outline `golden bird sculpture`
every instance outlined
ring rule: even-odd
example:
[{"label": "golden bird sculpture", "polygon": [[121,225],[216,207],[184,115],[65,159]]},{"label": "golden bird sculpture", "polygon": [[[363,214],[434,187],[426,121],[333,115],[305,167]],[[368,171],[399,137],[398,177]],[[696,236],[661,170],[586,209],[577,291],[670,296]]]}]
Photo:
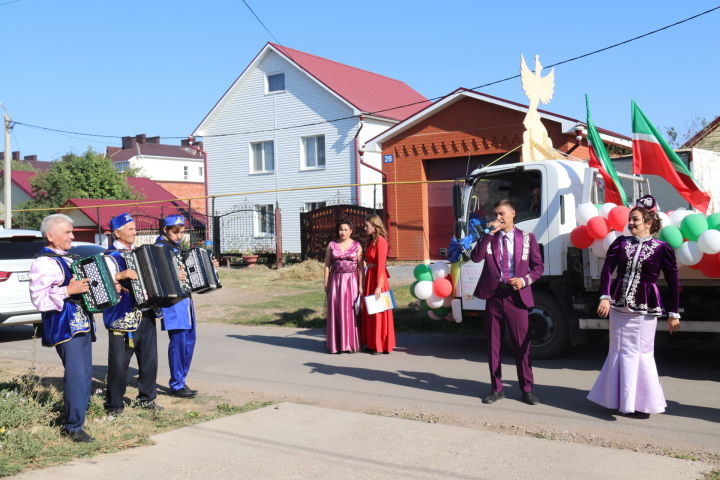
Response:
[{"label": "golden bird sculpture", "polygon": [[542,67],[538,55],[535,56],[535,72],[531,71],[525,61],[524,55],[521,55],[521,82],[524,91],[529,100],[529,107],[523,122],[525,129],[523,134],[522,161],[524,162],[562,158],[558,152],[554,149],[545,127],[542,123],[538,110],[539,103],[547,104],[551,100],[554,90],[554,68],[545,76],[541,76]]}]

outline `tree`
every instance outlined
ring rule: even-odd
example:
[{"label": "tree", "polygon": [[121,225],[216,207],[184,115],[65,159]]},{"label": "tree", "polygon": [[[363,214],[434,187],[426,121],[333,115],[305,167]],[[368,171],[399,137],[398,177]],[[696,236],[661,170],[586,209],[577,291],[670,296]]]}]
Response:
[{"label": "tree", "polygon": [[683,145],[697,133],[707,126],[708,122],[705,118],[695,116],[684,128],[677,129],[675,126],[665,127],[665,132],[669,143],[672,147],[677,148],[681,147]]},{"label": "tree", "polygon": [[20,209],[31,208],[45,209],[41,211],[25,212],[18,212],[17,216],[23,225],[29,228],[38,228],[42,218],[65,204],[69,198],[98,199],[120,199],[141,200],[141,196],[129,187],[126,175],[116,172],[109,159],[90,149],[81,156],[70,154],[66,155],[59,161],[54,162],[48,170],[39,173],[31,180],[32,190],[34,198],[19,206]]},{"label": "tree", "polygon": [[36,171],[38,170],[29,163],[25,161],[21,160],[12,159],[11,162],[11,169],[14,171]]}]

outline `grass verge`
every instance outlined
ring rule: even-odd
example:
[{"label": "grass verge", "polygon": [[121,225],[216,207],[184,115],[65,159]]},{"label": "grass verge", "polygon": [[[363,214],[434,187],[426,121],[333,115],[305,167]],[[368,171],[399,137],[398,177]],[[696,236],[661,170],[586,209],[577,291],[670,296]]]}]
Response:
[{"label": "grass verge", "polygon": [[[152,443],[150,437],[157,433],[267,406],[271,402],[250,402],[240,405],[232,404],[222,397],[202,395],[190,401],[162,396],[158,401],[165,409],[161,411],[127,407],[121,416],[109,417],[104,414],[102,395],[92,395],[88,409],[85,428],[97,441],[90,443],[74,443],[60,435],[62,416],[62,392],[59,388],[61,381],[41,377],[31,370],[20,374],[0,369],[0,476],[11,476],[26,470],[42,468],[67,462],[76,458],[89,457],[102,453],[108,453]],[[128,386],[127,397],[134,398],[137,393],[136,389]]]}]

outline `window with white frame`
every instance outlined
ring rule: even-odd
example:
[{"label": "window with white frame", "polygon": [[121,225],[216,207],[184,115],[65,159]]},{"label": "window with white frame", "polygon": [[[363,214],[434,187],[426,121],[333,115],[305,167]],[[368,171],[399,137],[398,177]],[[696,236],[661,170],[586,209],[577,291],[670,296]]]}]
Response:
[{"label": "window with white frame", "polygon": [[323,135],[302,137],[302,167],[308,169],[325,167],[325,139]]},{"label": "window with white frame", "polygon": [[326,201],[321,201],[323,202],[306,202],[304,208],[306,212],[312,211],[315,210],[322,208],[326,206]]},{"label": "window with white frame", "polygon": [[275,231],[275,225],[274,204],[267,204],[265,205],[255,205],[255,236],[261,236],[274,235]]},{"label": "window with white frame", "polygon": [[251,164],[251,173],[262,173],[274,171],[274,141],[264,141],[262,142],[254,142],[250,144]]},{"label": "window with white frame", "polygon": [[184,166],[183,169],[183,178],[184,180],[188,180],[189,176],[189,168],[188,166]]},{"label": "window with white frame", "polygon": [[130,169],[130,163],[131,162],[128,161],[124,162],[116,162],[113,164],[116,170],[120,173],[122,173]]},{"label": "window with white frame", "polygon": [[273,74],[267,75],[267,93],[274,92],[285,91],[285,77],[284,73],[277,73]]}]

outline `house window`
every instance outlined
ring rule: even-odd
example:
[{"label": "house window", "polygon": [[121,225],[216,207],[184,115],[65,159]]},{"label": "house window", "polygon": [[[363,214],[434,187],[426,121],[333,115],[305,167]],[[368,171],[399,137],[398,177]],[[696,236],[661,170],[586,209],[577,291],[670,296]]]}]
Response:
[{"label": "house window", "polygon": [[251,159],[252,173],[261,173],[274,171],[274,145],[273,141],[266,141],[262,142],[255,142],[250,144],[251,148]]},{"label": "house window", "polygon": [[307,212],[315,210],[322,208],[326,206],[326,201],[321,201],[323,202],[306,202],[305,205],[305,211]]},{"label": "house window", "polygon": [[270,92],[285,91],[285,78],[284,73],[279,73],[277,74],[267,75],[267,91]]},{"label": "house window", "polygon": [[303,159],[302,164],[303,168],[325,168],[325,146],[324,135],[315,136],[302,137],[302,155]]},{"label": "house window", "polygon": [[274,235],[275,231],[275,224],[274,205],[270,204],[265,205],[255,205],[255,232],[256,236]]},{"label": "house window", "polygon": [[189,168],[188,166],[184,166],[183,169],[183,178],[184,180],[188,180],[189,172]]},{"label": "house window", "polygon": [[126,172],[130,167],[130,163],[128,162],[115,162],[114,165],[115,169],[120,173]]}]

